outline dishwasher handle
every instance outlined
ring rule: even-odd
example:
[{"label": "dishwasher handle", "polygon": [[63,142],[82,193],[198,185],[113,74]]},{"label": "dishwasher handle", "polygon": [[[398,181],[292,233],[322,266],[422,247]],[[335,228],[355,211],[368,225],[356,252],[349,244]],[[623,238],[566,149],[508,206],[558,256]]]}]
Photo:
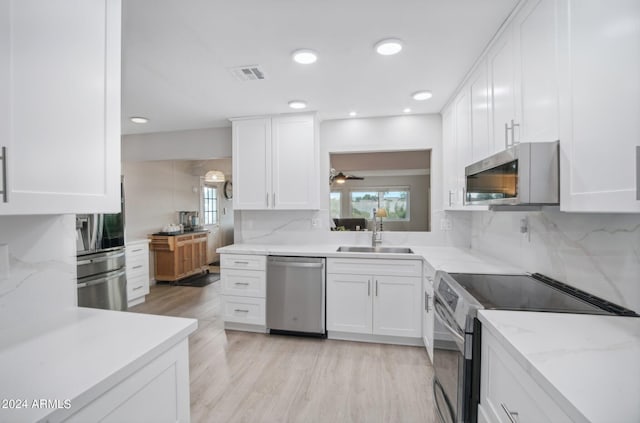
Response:
[{"label": "dishwasher handle", "polygon": [[294,262],[290,262],[270,261],[269,266],[293,267],[298,268],[322,268],[324,267],[324,263],[314,263]]}]

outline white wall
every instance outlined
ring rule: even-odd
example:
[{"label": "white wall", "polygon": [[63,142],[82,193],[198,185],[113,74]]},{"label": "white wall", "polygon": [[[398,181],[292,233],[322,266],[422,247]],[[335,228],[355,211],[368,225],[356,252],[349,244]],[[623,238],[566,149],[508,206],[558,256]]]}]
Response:
[{"label": "white wall", "polygon": [[[470,213],[460,212],[447,218],[454,221],[452,231],[445,232],[440,230],[440,219],[445,217],[442,208],[442,151],[442,126],[440,114],[433,115],[412,115],[392,117],[325,121],[320,124],[320,211],[310,211],[272,212],[268,211],[235,211],[235,242],[300,242],[301,238],[308,242],[342,242],[363,243],[370,242],[370,238],[366,234],[329,232],[329,186],[330,152],[365,152],[428,149],[432,149],[431,184],[432,232],[391,232],[385,233],[383,242],[388,244],[401,243],[432,245],[443,245],[470,246]],[[312,226],[316,220],[318,225]]]},{"label": "white wall", "polygon": [[[472,248],[493,256],[520,267],[529,272],[538,272],[640,313],[640,214],[589,214],[565,213],[546,207],[542,212],[522,213],[500,212],[473,212]],[[520,233],[521,219],[527,217],[531,233],[524,235]]]},{"label": "white wall", "polygon": [[10,273],[8,278],[0,280],[0,348],[16,341],[30,330],[25,330],[25,325],[33,327],[39,331],[52,330],[56,324],[56,314],[77,304],[75,220],[75,215],[53,215],[51,216],[0,216],[0,244],[8,244],[10,259]]},{"label": "white wall", "polygon": [[148,235],[162,230],[163,226],[172,223],[178,223],[177,211],[199,210],[200,206],[199,187],[200,183],[199,177],[193,175],[192,162],[179,160],[162,161],[124,162],[122,166],[124,177],[126,241],[146,239]]},{"label": "white wall", "polygon": [[122,161],[174,160],[198,160],[231,157],[231,127],[225,128],[211,128],[194,130],[126,135],[122,136]]}]

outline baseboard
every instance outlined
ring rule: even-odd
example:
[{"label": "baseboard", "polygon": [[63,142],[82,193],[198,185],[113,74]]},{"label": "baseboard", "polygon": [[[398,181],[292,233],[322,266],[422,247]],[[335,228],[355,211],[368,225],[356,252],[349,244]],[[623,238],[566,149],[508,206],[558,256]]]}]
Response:
[{"label": "baseboard", "polygon": [[266,333],[267,331],[265,326],[259,325],[254,325],[241,323],[231,322],[224,322],[224,330],[233,330],[249,332],[262,333]]},{"label": "baseboard", "polygon": [[402,337],[383,335],[364,334],[332,331],[328,331],[327,339],[362,342],[377,343],[413,346],[425,346],[421,337],[416,338],[408,337]]},{"label": "baseboard", "polygon": [[143,297],[140,297],[130,301],[128,301],[128,308],[132,307],[134,306],[145,302],[145,296],[141,296]]}]

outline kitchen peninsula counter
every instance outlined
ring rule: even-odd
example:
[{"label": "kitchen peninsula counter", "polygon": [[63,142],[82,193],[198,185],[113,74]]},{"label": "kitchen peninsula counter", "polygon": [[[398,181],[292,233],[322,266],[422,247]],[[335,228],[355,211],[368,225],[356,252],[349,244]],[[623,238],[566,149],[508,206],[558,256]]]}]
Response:
[{"label": "kitchen peninsula counter", "polygon": [[483,326],[483,330],[491,333],[501,345],[574,422],[640,422],[640,360],[640,318],[575,314],[491,310],[481,310],[478,317]]},{"label": "kitchen peninsula counter", "polygon": [[[10,342],[3,341],[0,350],[0,390],[4,401],[15,401],[0,410],[0,421],[40,421],[55,422],[64,420],[85,408],[133,375],[141,373],[151,362],[183,342],[186,349],[186,338],[197,328],[197,321],[192,319],[159,316],[84,308],[72,308],[47,322],[48,327],[26,328]],[[52,401],[48,406],[34,407],[42,401]],[[141,402],[140,407],[153,406]],[[18,401],[27,407],[19,408]]]}]

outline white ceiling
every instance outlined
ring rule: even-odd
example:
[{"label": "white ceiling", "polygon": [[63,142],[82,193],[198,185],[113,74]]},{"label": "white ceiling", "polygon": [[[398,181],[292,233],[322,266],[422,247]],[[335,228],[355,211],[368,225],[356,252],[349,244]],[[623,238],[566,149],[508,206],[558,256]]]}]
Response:
[{"label": "white ceiling", "polygon": [[[399,115],[406,106],[416,113],[438,113],[483,49],[516,4],[517,0],[192,0],[128,0],[123,2],[123,70],[122,131],[127,134],[227,126],[229,117],[293,112],[287,105],[288,100],[302,99],[324,119],[347,118],[352,109],[361,117]],[[268,80],[239,82],[228,72],[229,67],[258,64],[264,69]],[[404,50],[396,56],[381,56],[374,52],[373,44],[385,37],[397,37],[405,42]],[[319,59],[314,65],[300,65],[291,60],[290,52],[299,48],[310,48],[318,51]],[[409,94],[422,89],[432,90],[434,98],[421,102],[413,101]],[[130,123],[130,116],[146,116],[151,121],[143,125]]]}]

